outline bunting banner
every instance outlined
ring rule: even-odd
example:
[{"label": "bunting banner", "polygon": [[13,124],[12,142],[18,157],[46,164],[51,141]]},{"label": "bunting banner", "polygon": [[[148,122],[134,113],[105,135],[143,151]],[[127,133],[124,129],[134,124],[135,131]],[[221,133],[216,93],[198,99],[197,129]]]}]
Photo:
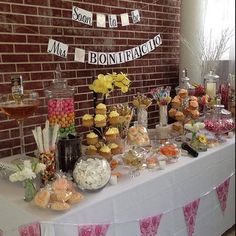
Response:
[{"label": "bunting banner", "polygon": [[78,236],[106,236],[107,232],[109,228],[109,224],[101,224],[97,225],[88,225],[78,226]]},{"label": "bunting banner", "polygon": [[112,65],[126,63],[142,57],[154,50],[162,44],[162,40],[160,34],[157,35],[157,36],[143,44],[134,48],[128,50],[117,52],[108,52],[110,53],[103,52],[99,52],[89,51],[88,54],[88,64],[101,65]]},{"label": "bunting banner", "polygon": [[[91,12],[75,6],[72,6],[72,20],[86,25],[93,26],[93,17],[94,13]],[[100,13],[96,13],[96,26],[102,28],[106,28],[106,22],[108,22],[109,27],[112,28],[118,27],[118,19],[117,15],[111,14],[109,15]],[[130,15],[127,13],[120,14],[121,24],[122,26],[126,26],[130,25],[130,17],[132,20],[132,24],[136,24],[141,21],[141,18],[139,10],[135,9],[137,10],[132,11]]]},{"label": "bunting banner", "polygon": [[23,225],[18,228],[19,234],[19,236],[41,236],[40,223],[36,222],[35,223],[27,224],[28,225]]},{"label": "bunting banner", "polygon": [[183,207],[184,216],[187,228],[188,236],[192,236],[194,232],[196,219],[197,215],[197,213],[200,201],[200,198],[188,204]]},{"label": "bunting banner", "polygon": [[[229,186],[231,177],[235,175],[234,171],[222,184],[218,185],[207,192],[203,194],[196,200],[186,205],[182,206],[178,206],[172,209],[170,209],[158,215],[143,218],[135,219],[130,221],[124,222],[113,222],[97,224],[90,224],[86,225],[63,223],[49,222],[33,223],[25,225],[18,227],[19,236],[30,236],[55,235],[54,229],[55,225],[67,226],[76,227],[78,236],[106,236],[110,226],[117,224],[124,224],[132,222],[139,222],[140,236],[156,236],[163,216],[177,210],[181,209],[183,213],[186,225],[186,229],[188,233],[188,236],[193,236],[195,229],[196,220],[199,206],[201,199],[207,197],[213,192],[217,192],[222,210],[223,212],[227,206],[227,202],[229,191]],[[3,236],[5,232],[0,229],[0,236]],[[15,231],[14,227],[12,230],[8,230],[7,232]]]},{"label": "bunting banner", "polygon": [[139,221],[141,236],[156,236],[157,234],[160,223],[161,222],[162,214],[160,215],[154,216],[139,220]]},{"label": "bunting banner", "polygon": [[[88,54],[88,64],[101,65],[112,65],[126,63],[142,57],[148,54],[154,50],[162,44],[162,39],[160,35],[161,34],[158,34],[152,39],[141,45],[134,48],[123,51],[117,52],[100,52],[90,51],[86,54]],[[49,39],[47,52],[64,58],[67,58],[68,50],[69,46],[61,42],[51,39]],[[84,49],[79,48],[75,48],[74,56],[74,60],[85,64],[86,52]]]},{"label": "bunting banner", "polygon": [[230,178],[228,178],[228,179],[217,187],[216,186],[216,191],[221,207],[223,213],[224,213],[227,206],[228,193],[229,191]]}]

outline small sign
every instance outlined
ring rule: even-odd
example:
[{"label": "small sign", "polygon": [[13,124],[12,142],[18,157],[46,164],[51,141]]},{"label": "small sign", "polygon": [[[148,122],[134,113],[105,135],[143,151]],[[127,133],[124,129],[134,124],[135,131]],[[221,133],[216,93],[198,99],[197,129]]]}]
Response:
[{"label": "small sign", "polygon": [[135,24],[141,21],[141,19],[140,15],[139,10],[135,10],[131,12],[132,19],[134,24]]},{"label": "small sign", "polygon": [[75,51],[75,55],[74,60],[80,62],[84,63],[85,61],[85,50],[84,49],[76,48]]},{"label": "small sign", "polygon": [[129,21],[129,17],[128,13],[125,13],[120,15],[121,19],[121,22],[122,26],[128,26],[130,24]]},{"label": "small sign", "polygon": [[58,41],[51,39],[49,39],[49,41],[47,51],[48,52],[55,55],[62,57],[67,58],[68,50],[68,45],[62,43]]},{"label": "small sign", "polygon": [[72,20],[92,26],[93,20],[93,13],[80,8],[75,6],[73,6],[72,9]]},{"label": "small sign", "polygon": [[109,27],[112,28],[117,28],[118,26],[117,15],[109,15],[108,17]]},{"label": "small sign", "polygon": [[103,14],[99,14],[98,12],[97,17],[97,27],[104,28],[106,28],[106,16]]}]

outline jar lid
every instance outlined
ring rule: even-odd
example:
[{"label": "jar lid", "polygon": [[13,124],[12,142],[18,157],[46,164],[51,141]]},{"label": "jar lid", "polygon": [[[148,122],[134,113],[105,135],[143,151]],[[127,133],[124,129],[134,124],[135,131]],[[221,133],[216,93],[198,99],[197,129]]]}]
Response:
[{"label": "jar lid", "polygon": [[45,95],[48,97],[54,97],[52,96],[59,97],[70,97],[74,94],[75,90],[74,87],[72,87],[67,85],[67,80],[62,78],[61,71],[60,63],[59,65],[58,63],[55,72],[55,78],[50,86],[45,89]]},{"label": "jar lid", "polygon": [[213,73],[215,72],[211,71],[206,75],[205,75],[204,79],[207,80],[218,80],[219,78],[219,76]]}]

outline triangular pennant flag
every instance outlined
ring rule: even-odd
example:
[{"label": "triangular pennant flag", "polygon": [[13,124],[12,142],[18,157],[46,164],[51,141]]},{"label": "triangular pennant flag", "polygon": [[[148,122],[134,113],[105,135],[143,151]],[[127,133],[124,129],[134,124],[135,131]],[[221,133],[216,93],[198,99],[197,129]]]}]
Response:
[{"label": "triangular pennant flag", "polygon": [[36,222],[37,223],[33,223],[25,225],[19,226],[18,231],[19,231],[19,235],[22,236],[41,236],[40,224]]},{"label": "triangular pennant flag", "polygon": [[97,225],[86,225],[80,226],[79,224],[78,229],[78,236],[106,236],[108,230],[110,225],[108,224],[101,224]]},{"label": "triangular pennant flag", "polygon": [[187,226],[188,236],[192,236],[194,232],[196,219],[198,209],[200,201],[200,198],[184,206],[183,209],[186,225]]},{"label": "triangular pennant flag", "polygon": [[216,192],[221,206],[221,208],[223,212],[223,214],[227,206],[228,193],[229,189],[230,178],[229,178],[221,184],[216,188]]},{"label": "triangular pennant flag", "polygon": [[154,216],[142,219],[139,220],[139,221],[141,236],[156,236],[157,234],[160,223],[162,217],[162,213],[161,215]]}]

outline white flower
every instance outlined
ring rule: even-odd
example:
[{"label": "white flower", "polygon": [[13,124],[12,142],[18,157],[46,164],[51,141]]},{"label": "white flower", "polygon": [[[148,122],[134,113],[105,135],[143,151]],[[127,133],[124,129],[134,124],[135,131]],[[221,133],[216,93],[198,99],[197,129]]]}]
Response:
[{"label": "white flower", "polygon": [[25,178],[26,179],[32,179],[36,178],[36,174],[34,173],[32,169],[26,168],[24,168],[21,172],[21,173]]},{"label": "white flower", "polygon": [[22,169],[19,166],[19,170],[16,171],[16,172],[9,176],[9,180],[12,182],[21,181],[27,180],[27,179],[31,180],[35,178],[36,178],[36,174],[37,174],[45,170],[46,166],[44,164],[40,163],[36,163],[36,164],[32,166],[32,162],[29,160],[25,160],[27,161],[24,161]]},{"label": "white flower", "polygon": [[37,174],[44,171],[46,169],[46,165],[42,163],[37,163],[35,170],[36,175]]},{"label": "white flower", "polygon": [[194,124],[186,124],[184,125],[185,129],[189,130],[189,131],[197,133],[198,131],[204,128],[205,128],[205,124],[201,122],[197,122]]},{"label": "white flower", "polygon": [[30,160],[26,160],[23,162],[24,168],[32,169],[30,168],[32,168],[32,164]]}]

